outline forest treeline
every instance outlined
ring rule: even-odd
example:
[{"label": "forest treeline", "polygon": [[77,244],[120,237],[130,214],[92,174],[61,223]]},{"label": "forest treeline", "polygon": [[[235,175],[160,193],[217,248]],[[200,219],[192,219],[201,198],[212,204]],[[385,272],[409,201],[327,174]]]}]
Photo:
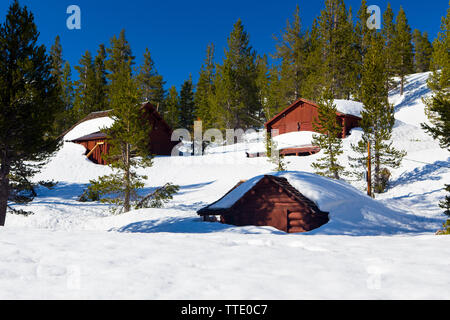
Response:
[{"label": "forest treeline", "polygon": [[[258,54],[251,45],[249,35],[240,19],[235,23],[227,41],[224,58],[218,63],[215,58],[216,46],[212,43],[208,45],[197,83],[193,83],[191,74],[179,89],[173,86],[166,90],[164,77],[159,72],[148,48],[145,52],[142,66],[136,65],[124,31],[111,39],[110,47],[100,44],[96,54],[86,51],[74,68],[78,75],[78,80],[72,81],[72,68],[68,62],[63,60],[63,50],[58,36],[51,49],[52,71],[59,81],[64,109],[58,116],[57,131],[62,132],[91,112],[110,109],[109,87],[111,82],[108,76],[112,71],[108,63],[111,59],[113,42],[128,49],[133,69],[133,74],[140,86],[141,102],[148,101],[155,105],[160,113],[173,128],[191,128],[195,119],[202,119],[204,128],[242,128],[259,127],[274,115],[300,97],[318,102],[325,89],[329,89],[334,99],[351,99],[361,101],[361,84],[364,71],[364,60],[371,46],[370,34],[374,32],[367,25],[370,15],[367,11],[367,2],[363,0],[357,13],[342,0],[325,0],[324,8],[309,28],[302,25],[300,6],[298,7],[280,34],[274,36],[276,48],[272,54]],[[410,73],[430,71],[433,48],[427,33],[411,29],[404,9],[400,7],[396,15],[389,3],[382,17],[382,29],[376,31],[382,44],[377,53],[382,56],[386,71],[389,90],[397,86],[402,93],[405,83],[405,76]]]}]

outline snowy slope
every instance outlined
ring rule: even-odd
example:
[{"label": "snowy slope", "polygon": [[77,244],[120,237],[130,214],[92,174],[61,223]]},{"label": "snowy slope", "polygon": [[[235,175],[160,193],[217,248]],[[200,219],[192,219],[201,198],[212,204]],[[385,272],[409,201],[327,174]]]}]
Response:
[{"label": "snowy slope", "polygon": [[[166,208],[141,210],[118,216],[111,215],[105,205],[94,203],[78,203],[77,199],[91,179],[110,172],[109,168],[96,165],[86,160],[83,147],[67,141],[35,180],[55,180],[60,182],[52,191],[40,187],[38,196],[28,209],[36,213],[29,217],[7,215],[7,227],[0,229],[0,298],[122,298],[165,299],[180,298],[235,299],[382,298],[387,299],[450,298],[448,268],[450,264],[450,240],[432,235],[445,219],[436,203],[444,196],[443,186],[450,181],[449,152],[443,149],[420,128],[420,123],[426,121],[422,97],[430,94],[426,86],[427,73],[408,76],[405,95],[401,98],[396,90],[390,94],[391,103],[395,103],[397,120],[393,135],[394,145],[409,152],[401,168],[392,171],[392,183],[388,192],[372,200],[364,196],[364,181],[335,182],[311,175],[311,163],[323,154],[287,158],[289,172],[285,174],[302,193],[316,201],[323,211],[331,211],[332,222],[306,235],[288,235],[269,227],[238,227],[201,222],[195,212],[220,198],[241,180],[254,178],[272,171],[273,165],[264,158],[247,159],[245,152],[258,146],[258,133],[247,137],[243,144],[211,148],[206,156],[182,158],[157,157],[152,168],[140,171],[148,176],[145,193],[170,181],[181,186],[180,192]],[[94,132],[112,123],[104,119],[75,128],[64,140],[69,140]],[[339,159],[346,166],[351,143],[357,143],[362,131],[355,129],[343,143],[346,154]],[[295,138],[291,143],[303,143],[302,139]],[[335,200],[344,196],[342,203]]]}]

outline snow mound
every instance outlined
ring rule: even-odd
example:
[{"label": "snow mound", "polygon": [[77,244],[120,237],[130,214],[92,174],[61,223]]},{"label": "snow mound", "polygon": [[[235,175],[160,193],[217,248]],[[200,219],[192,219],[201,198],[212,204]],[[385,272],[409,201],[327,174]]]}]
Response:
[{"label": "snow mound", "polygon": [[70,131],[64,136],[64,141],[71,141],[87,135],[101,131],[103,128],[112,126],[114,122],[113,118],[107,117],[102,117],[83,122],[78,125]]},{"label": "snow mound", "polygon": [[345,100],[338,99],[334,100],[334,102],[338,111],[345,114],[352,115],[359,117],[361,117],[361,112],[364,111],[364,105],[360,102],[349,100]]},{"label": "snow mound", "polygon": [[[424,232],[435,227],[435,222],[430,220],[428,224],[426,219],[414,216],[390,209],[381,203],[365,195],[352,186],[344,182],[325,178],[314,174],[304,172],[290,171],[291,172],[272,173],[268,175],[286,178],[290,184],[305,196],[316,203],[322,212],[330,212],[330,222],[317,230],[310,232],[310,234],[349,235],[355,236],[386,235],[415,232]],[[212,209],[221,209],[230,208],[245,194],[265,176],[261,175],[249,180],[238,187],[221,200],[210,207]]]}]

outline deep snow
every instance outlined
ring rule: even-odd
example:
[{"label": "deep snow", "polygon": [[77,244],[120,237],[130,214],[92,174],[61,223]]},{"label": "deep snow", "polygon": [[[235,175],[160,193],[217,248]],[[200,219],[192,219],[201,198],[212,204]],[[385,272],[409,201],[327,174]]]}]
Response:
[{"label": "deep snow", "polygon": [[[258,146],[258,135],[247,136],[245,143],[223,147],[210,148],[206,156],[182,158],[157,157],[153,167],[142,172],[149,176],[146,186],[146,192],[170,182],[180,185],[180,192],[166,208],[141,210],[118,216],[112,216],[105,205],[94,203],[81,203],[77,200],[90,180],[109,172],[109,168],[95,165],[87,160],[82,146],[67,142],[35,180],[54,180],[60,182],[53,190],[39,189],[39,195],[28,209],[36,213],[29,217],[8,215],[5,228],[0,229],[0,299],[21,298],[145,298],[253,299],[366,298],[389,299],[450,298],[450,237],[434,237],[434,232],[441,227],[444,218],[437,204],[444,196],[443,186],[450,181],[449,152],[443,149],[419,127],[426,120],[422,98],[430,93],[426,86],[427,73],[409,76],[404,97],[400,97],[397,91],[391,93],[390,101],[396,105],[396,124],[393,135],[394,145],[409,152],[400,169],[394,170],[390,189],[373,201],[363,194],[363,181],[335,182],[312,175],[311,163],[321,155],[286,158],[290,172],[284,173],[304,195],[313,199],[325,211],[331,211],[331,222],[316,231],[303,235],[288,235],[269,227],[236,227],[200,221],[196,214],[197,210],[219,199],[241,180],[270,173],[274,166],[264,158],[248,159],[244,153]],[[100,119],[76,128],[65,139],[69,140],[91,133],[108,124],[108,120]],[[344,142],[346,154],[339,159],[346,166],[351,143],[358,141],[362,131],[356,128]],[[344,201],[334,201],[337,195],[344,196]]]}]

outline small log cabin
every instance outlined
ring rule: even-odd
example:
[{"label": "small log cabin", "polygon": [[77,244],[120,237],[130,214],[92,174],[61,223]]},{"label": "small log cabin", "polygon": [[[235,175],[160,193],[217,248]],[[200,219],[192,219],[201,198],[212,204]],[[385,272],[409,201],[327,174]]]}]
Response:
[{"label": "small log cabin", "polygon": [[[147,103],[142,106],[143,114],[143,118],[148,124],[151,129],[149,137],[149,147],[151,154],[159,156],[167,156],[171,155],[172,149],[178,142],[171,142],[172,130],[156,110],[150,103]],[[86,148],[86,155],[88,159],[97,164],[103,165],[107,164],[103,156],[103,155],[108,154],[110,147],[108,143],[106,134],[102,132],[96,132],[70,141],[82,145]],[[76,126],[86,121],[104,117],[108,117],[111,111],[105,111],[101,112],[96,112],[89,115],[75,125],[72,129]]]},{"label": "small log cabin", "polygon": [[289,183],[286,178],[265,175],[258,181],[249,187],[247,182],[242,181],[222,198],[209,206],[198,211],[198,215],[202,217],[204,221],[215,221],[219,220],[221,223],[239,226],[270,226],[287,233],[302,233],[314,230],[329,222],[329,214],[321,211],[315,203],[303,195]]},{"label": "small log cabin", "polygon": [[[308,131],[317,132],[314,128],[313,123],[317,122],[318,114],[318,110],[319,106],[315,103],[304,99],[299,99],[290,106],[278,114],[265,124],[266,129],[269,134],[274,130],[278,130],[280,135],[291,132]],[[342,127],[342,131],[341,138],[346,138],[350,133],[351,129],[359,127],[361,119],[360,117],[338,111],[336,114],[336,118],[338,122]]]}]

